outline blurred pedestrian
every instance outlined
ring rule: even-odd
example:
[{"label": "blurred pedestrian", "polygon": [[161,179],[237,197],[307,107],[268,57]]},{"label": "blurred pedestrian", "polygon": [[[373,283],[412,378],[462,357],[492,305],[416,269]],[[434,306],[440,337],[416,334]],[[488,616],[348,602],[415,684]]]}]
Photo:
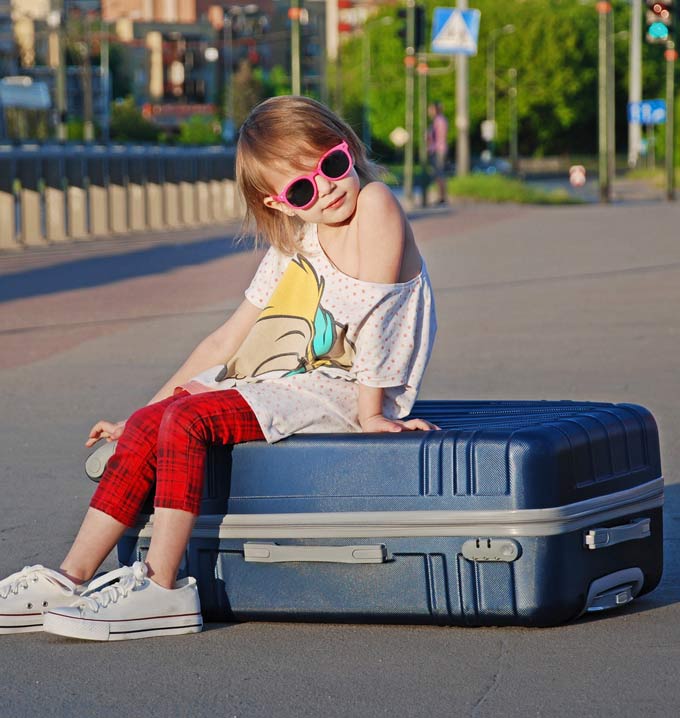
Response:
[{"label": "blurred pedestrian", "polygon": [[438,189],[438,204],[447,204],[446,175],[446,166],[448,154],[448,134],[449,124],[445,116],[440,102],[433,102],[428,107],[428,115],[431,121],[427,134],[428,157]]}]

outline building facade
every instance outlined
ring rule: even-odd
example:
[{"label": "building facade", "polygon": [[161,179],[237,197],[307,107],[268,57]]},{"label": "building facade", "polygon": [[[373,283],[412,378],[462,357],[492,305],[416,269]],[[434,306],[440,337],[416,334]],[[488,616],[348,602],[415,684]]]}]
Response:
[{"label": "building facade", "polygon": [[194,23],[197,17],[196,10],[197,0],[101,0],[102,14],[105,21],[110,22],[125,18],[147,22],[184,23]]}]

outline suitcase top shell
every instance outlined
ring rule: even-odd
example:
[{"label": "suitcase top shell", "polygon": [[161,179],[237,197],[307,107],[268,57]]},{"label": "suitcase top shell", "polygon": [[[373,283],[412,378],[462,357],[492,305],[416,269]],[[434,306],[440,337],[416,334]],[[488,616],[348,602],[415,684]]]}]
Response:
[{"label": "suitcase top shell", "polygon": [[273,445],[256,442],[211,450],[206,489],[216,506],[205,509],[240,514],[259,513],[438,510],[515,510],[557,507],[626,490],[661,477],[658,434],[654,419],[648,409],[630,404],[559,402],[423,401],[416,404],[412,414],[429,420],[441,427],[441,431],[388,434],[307,434],[294,436]]}]

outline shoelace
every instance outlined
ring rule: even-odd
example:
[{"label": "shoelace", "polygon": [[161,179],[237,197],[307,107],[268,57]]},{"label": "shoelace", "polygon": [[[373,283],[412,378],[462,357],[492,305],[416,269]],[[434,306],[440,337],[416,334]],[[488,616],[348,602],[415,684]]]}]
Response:
[{"label": "shoelace", "polygon": [[82,609],[86,608],[96,613],[100,608],[104,608],[120,599],[125,597],[138,586],[145,582],[147,574],[147,568],[144,562],[136,562],[130,567],[123,567],[108,573],[90,583],[87,590],[82,594],[74,605]]},{"label": "shoelace", "polygon": [[7,599],[11,593],[18,594],[20,590],[29,588],[30,582],[37,582],[42,575],[46,575],[54,582],[62,586],[66,589],[68,588],[63,582],[63,576],[52,570],[46,568],[41,565],[35,565],[31,566],[26,566],[20,571],[9,576],[0,583],[0,598]]}]

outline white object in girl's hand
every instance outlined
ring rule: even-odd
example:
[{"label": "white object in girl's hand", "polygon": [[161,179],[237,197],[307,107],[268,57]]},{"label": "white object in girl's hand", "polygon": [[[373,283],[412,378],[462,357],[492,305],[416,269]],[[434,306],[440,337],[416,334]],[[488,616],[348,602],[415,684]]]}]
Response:
[{"label": "white object in girl's hand", "polygon": [[106,467],[108,461],[115,451],[117,446],[117,441],[107,442],[101,446],[88,457],[85,463],[85,471],[87,476],[92,480],[96,482],[100,479]]}]

